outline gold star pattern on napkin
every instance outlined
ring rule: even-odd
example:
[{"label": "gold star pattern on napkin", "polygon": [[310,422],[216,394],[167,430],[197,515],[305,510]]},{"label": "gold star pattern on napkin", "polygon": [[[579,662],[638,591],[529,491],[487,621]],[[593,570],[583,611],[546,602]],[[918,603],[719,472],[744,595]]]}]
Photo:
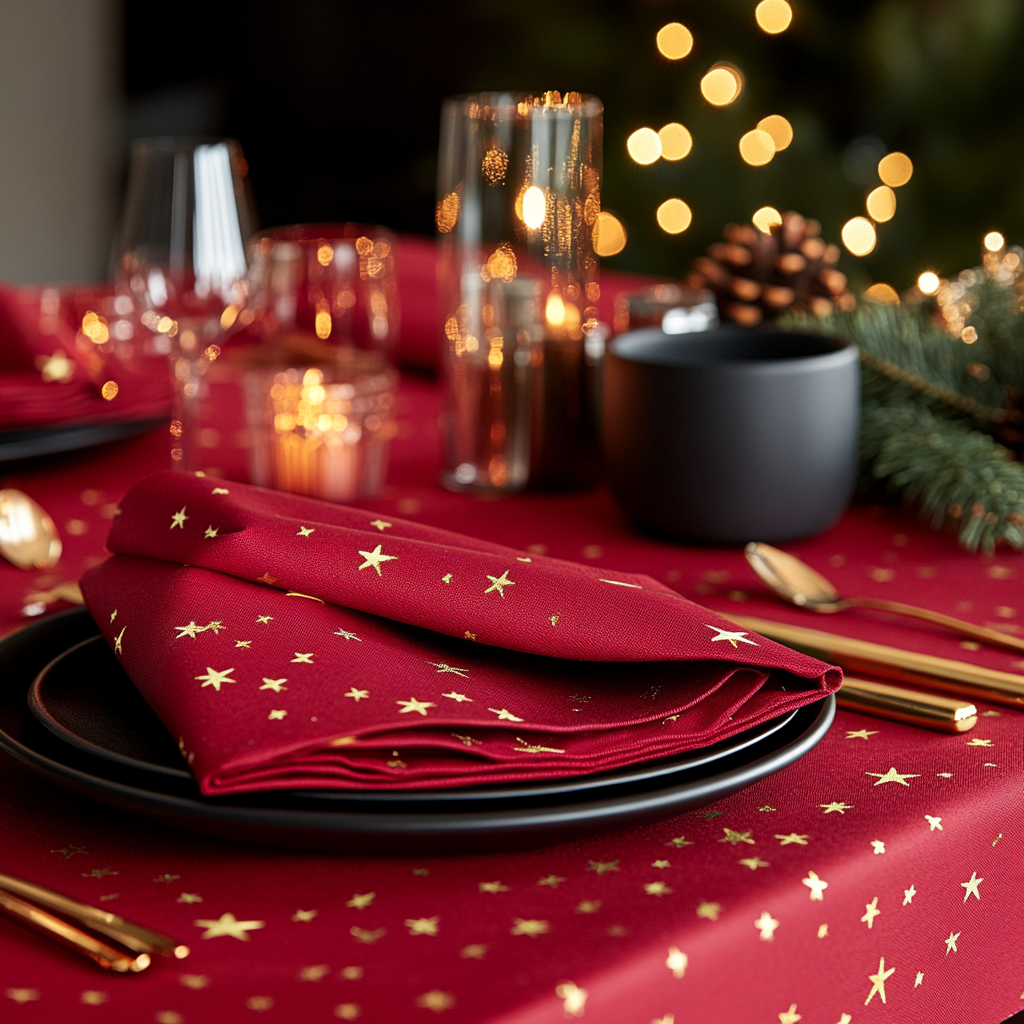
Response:
[{"label": "gold star pattern on napkin", "polygon": [[755,845],[755,841],[752,837],[752,830],[740,832],[729,828],[723,828],[724,837],[717,841],[721,843],[729,843],[734,846],[740,843]]},{"label": "gold star pattern on napkin", "polygon": [[841,801],[833,801],[827,804],[820,804],[819,806],[824,809],[825,814],[836,812],[844,814],[847,809],[853,809],[853,805],[849,805]]},{"label": "gold star pattern on napkin", "polygon": [[809,835],[793,833],[790,833],[785,835],[777,834],[773,837],[780,841],[780,846],[793,845],[799,845],[804,846],[808,845]]},{"label": "gold star pattern on napkin", "polygon": [[221,683],[230,683],[234,684],[238,681],[228,677],[236,669],[232,668],[221,671],[215,670],[211,667],[207,666],[206,674],[194,677],[198,681],[202,681],[202,688],[209,686],[213,686],[216,691],[220,692]]},{"label": "gold star pattern on napkin", "polygon": [[248,932],[265,928],[265,922],[260,920],[239,920],[231,913],[224,913],[217,920],[203,919],[194,920],[193,924],[197,927],[205,929],[200,938],[205,939],[210,939],[224,936],[233,937],[242,941],[250,941]]},{"label": "gold star pattern on napkin", "polygon": [[512,927],[509,932],[515,936],[523,935],[525,936],[534,937],[548,933],[550,930],[550,925],[546,920],[514,918]]},{"label": "gold star pattern on napkin", "polygon": [[877,786],[886,783],[896,783],[908,787],[910,785],[906,780],[912,778],[920,778],[919,774],[899,773],[893,766],[885,773],[865,772],[865,774],[876,778],[878,780],[872,785]]},{"label": "gold star pattern on napkin", "polygon": [[972,894],[980,903],[980,898],[979,887],[984,878],[978,878],[976,872],[972,872],[971,878],[967,881],[959,883],[965,890],[963,900],[964,904]]},{"label": "gold star pattern on napkin", "polygon": [[886,971],[884,957],[880,957],[878,969],[876,974],[867,976],[872,983],[872,987],[865,1001],[864,1005],[868,1005],[876,993],[878,994],[882,1003],[886,1004],[885,981],[895,972],[896,968],[890,968]]},{"label": "gold star pattern on napkin", "polygon": [[860,918],[861,922],[866,923],[870,930],[873,926],[874,919],[882,913],[878,908],[878,897],[874,896],[870,903],[865,904],[865,914]]},{"label": "gold star pattern on napkin", "polygon": [[946,955],[948,956],[949,952],[958,952],[957,945],[957,940],[960,938],[961,932],[957,932],[955,933],[951,931],[949,937],[943,940],[946,946]]},{"label": "gold star pattern on napkin", "polygon": [[358,554],[362,555],[365,560],[362,564],[357,567],[359,571],[371,567],[376,570],[378,577],[382,577],[381,564],[387,561],[393,560],[397,560],[398,556],[389,555],[382,553],[382,544],[377,544],[373,551],[364,551],[360,550]]},{"label": "gold star pattern on napkin", "polygon": [[346,902],[345,906],[351,908],[362,910],[371,905],[376,897],[376,892],[372,891],[364,894],[354,893],[350,899]]},{"label": "gold star pattern on napkin", "polygon": [[410,935],[416,935],[437,936],[439,929],[440,916],[434,916],[429,918],[407,919],[403,922],[408,929]]},{"label": "gold star pattern on napkin", "polygon": [[827,882],[819,878],[813,870],[809,870],[807,878],[802,879],[802,883],[810,889],[810,897],[811,901],[823,901],[823,892],[828,886]]},{"label": "gold star pattern on napkin", "polygon": [[742,631],[731,631],[707,624],[708,628],[719,634],[709,640],[712,643],[723,641],[728,642],[733,648],[737,648],[738,643],[742,643],[754,646],[760,646],[754,641],[749,639],[747,633]]},{"label": "gold star pattern on napkin", "polygon": [[478,883],[478,892],[495,894],[509,891],[509,886],[504,885],[499,881],[483,882]]},{"label": "gold star pattern on napkin", "polygon": [[506,570],[498,577],[487,574],[487,579],[491,580],[491,585],[484,590],[485,594],[495,591],[504,599],[504,586],[515,586],[515,582],[508,579],[508,572],[511,570]]},{"label": "gold star pattern on napkin", "polygon": [[411,698],[407,701],[398,700],[394,703],[401,705],[401,709],[398,714],[417,713],[426,718],[428,708],[436,707],[435,703],[418,701],[416,698]]},{"label": "gold star pattern on napkin", "polygon": [[180,511],[173,514],[170,529],[174,529],[176,527],[183,529],[185,521],[191,517],[186,515],[186,508],[184,505]]},{"label": "gold star pattern on napkin", "polygon": [[754,927],[758,929],[760,933],[760,939],[764,941],[772,941],[773,939],[775,930],[779,927],[780,923],[777,919],[774,919],[768,911],[763,911],[759,918],[754,921]]}]

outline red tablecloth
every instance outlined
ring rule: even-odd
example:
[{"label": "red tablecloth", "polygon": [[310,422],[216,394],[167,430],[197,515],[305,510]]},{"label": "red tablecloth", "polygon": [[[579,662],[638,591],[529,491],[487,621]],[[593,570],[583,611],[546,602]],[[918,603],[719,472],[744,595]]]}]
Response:
[{"label": "red tablecloth", "polygon": [[[46,783],[0,759],[0,869],[46,884],[178,936],[194,948],[188,961],[158,964],[138,977],[111,976],[0,920],[0,1020],[142,1022],[359,1020],[374,1024],[428,1021],[546,1024],[577,1018],[602,1024],[699,1021],[828,1024],[872,1022],[997,1022],[1024,1006],[1024,888],[1021,883],[1024,715],[984,705],[978,728],[965,736],[948,736],[841,711],[828,737],[801,762],[722,802],[641,829],[525,853],[486,856],[363,858],[298,854],[209,840],[139,821]],[[449,494],[436,485],[436,392],[429,385],[407,380],[400,397],[401,424],[388,491],[368,508],[611,569],[649,574],[712,607],[805,624],[1010,670],[1024,668],[1013,654],[965,650],[949,635],[857,612],[821,621],[767,597],[736,549],[694,549],[630,533],[606,492],[486,500]],[[961,553],[951,539],[927,532],[900,510],[858,507],[830,532],[790,548],[832,578],[843,592],[894,597],[1019,632],[1024,556],[1002,553],[989,560]],[[114,504],[134,479],[161,464],[166,446],[158,433],[1,480],[27,490],[52,513],[65,534],[66,554],[55,573],[31,575],[0,565],[0,622],[8,629],[24,622],[20,609],[54,608],[47,592],[98,559]]]}]

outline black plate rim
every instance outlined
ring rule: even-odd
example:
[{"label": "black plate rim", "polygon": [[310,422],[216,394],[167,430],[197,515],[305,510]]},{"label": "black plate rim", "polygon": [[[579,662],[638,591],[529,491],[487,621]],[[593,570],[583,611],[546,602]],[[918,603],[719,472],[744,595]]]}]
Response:
[{"label": "black plate rim", "polygon": [[[733,756],[777,733],[794,721],[798,708],[709,746],[686,752],[674,758],[657,758],[635,766],[540,782],[487,786],[392,791],[368,789],[278,789],[274,793],[316,800],[386,803],[421,802],[455,803],[482,799],[509,800],[570,794],[655,780],[664,776],[694,770],[711,762]],[[28,690],[28,705],[35,718],[62,741],[92,756],[137,770],[194,783],[192,772],[138,760],[104,748],[78,735],[49,714],[39,692],[46,677],[54,667],[86,646],[102,640],[101,633],[86,639],[57,654],[36,676]]]},{"label": "black plate rim", "polygon": [[4,431],[0,432],[0,465],[11,464],[30,459],[76,451],[142,434],[166,423],[167,416],[145,418],[110,422],[83,421],[50,427],[39,427]]}]

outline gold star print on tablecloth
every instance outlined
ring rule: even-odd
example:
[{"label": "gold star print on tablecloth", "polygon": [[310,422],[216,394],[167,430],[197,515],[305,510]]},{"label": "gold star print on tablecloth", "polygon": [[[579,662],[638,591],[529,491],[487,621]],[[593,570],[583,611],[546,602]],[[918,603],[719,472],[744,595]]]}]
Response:
[{"label": "gold star print on tablecloth", "polygon": [[828,886],[828,882],[821,880],[814,871],[810,870],[807,877],[802,879],[802,883],[810,889],[810,899],[813,901],[824,901],[823,892]]},{"label": "gold star print on tablecloth", "polygon": [[523,718],[513,715],[511,712],[504,708],[500,709],[488,708],[486,709],[497,715],[499,720],[506,720],[516,722],[522,722]]},{"label": "gold star print on tablecloth", "polygon": [[772,941],[775,930],[779,927],[780,923],[777,919],[774,919],[768,911],[763,911],[759,918],[753,922],[755,927],[760,931],[760,939],[764,941]]},{"label": "gold star print on tablecloth", "polygon": [[360,700],[369,698],[371,693],[367,690],[363,690],[353,687],[343,695],[343,696],[354,700],[357,705]]},{"label": "gold star print on tablecloth", "polygon": [[242,941],[250,941],[248,932],[265,928],[265,922],[260,920],[239,920],[231,913],[224,913],[217,920],[201,919],[196,920],[192,923],[197,927],[205,929],[200,938],[209,939],[226,936],[233,937]]},{"label": "gold star print on tablecloth", "polygon": [[180,511],[173,514],[170,529],[174,529],[176,527],[184,529],[184,522],[191,517],[186,515],[186,508],[184,505]]},{"label": "gold star print on tablecloth", "polygon": [[178,635],[174,639],[181,639],[184,637],[197,638],[198,633],[205,631],[205,627],[198,625],[193,619],[185,626],[179,626],[171,627],[178,631]]},{"label": "gold star print on tablecloth", "polygon": [[570,981],[558,984],[555,988],[556,997],[563,1000],[563,1013],[566,1018],[575,1017],[580,1017],[584,1015],[588,992]]},{"label": "gold star print on tablecloth", "polygon": [[885,981],[895,973],[896,968],[890,968],[886,971],[884,957],[880,957],[878,969],[876,974],[867,976],[872,983],[872,987],[865,1001],[864,1005],[868,1005],[877,992],[882,1003],[886,1004]]},{"label": "gold star print on tablecloth", "polygon": [[720,903],[708,901],[701,901],[698,905],[695,911],[697,918],[713,921],[717,921],[722,909],[722,905]]},{"label": "gold star print on tablecloth", "polygon": [[213,686],[216,691],[220,692],[221,683],[236,683],[236,680],[229,678],[230,674],[234,671],[234,667],[221,671],[215,670],[211,667],[207,666],[207,670],[204,675],[193,677],[198,681],[202,681],[202,688],[209,686]]},{"label": "gold star print on tablecloth", "polygon": [[271,679],[263,676],[262,685],[258,688],[261,690],[271,690],[276,693],[289,689],[284,685],[287,681],[287,678]]},{"label": "gold star print on tablecloth", "polygon": [[460,949],[459,954],[463,959],[483,960],[489,947],[487,944],[476,943],[470,944]]},{"label": "gold star print on tablecloth", "polygon": [[546,920],[514,918],[510,934],[517,936],[523,936],[536,937],[550,932],[550,925]]},{"label": "gold star print on tablecloth", "polygon": [[747,632],[737,631],[729,631],[715,626],[707,625],[707,628],[717,632],[717,635],[709,639],[711,643],[722,641],[728,642],[733,648],[737,648],[739,642],[753,646],[760,646],[754,641],[749,639]]},{"label": "gold star print on tablecloth", "polygon": [[330,973],[330,966],[325,964],[307,966],[301,969],[299,976],[300,981],[318,982]]},{"label": "gold star print on tablecloth", "polygon": [[581,900],[574,909],[574,913],[581,914],[593,914],[598,912],[602,905],[603,901],[599,900]]},{"label": "gold star print on tablecloth", "polygon": [[723,829],[725,836],[717,841],[721,843],[729,843],[733,845],[743,843],[755,845],[755,841],[752,837],[752,830],[740,832],[727,827]]},{"label": "gold star print on tablecloth", "polygon": [[610,872],[619,872],[619,860],[605,862],[589,860],[587,871],[592,871],[600,876]]},{"label": "gold star print on tablecloth", "polygon": [[738,862],[755,872],[758,868],[762,868],[770,866],[769,862],[764,861],[757,857],[740,859]]},{"label": "gold star print on tablecloth", "polygon": [[496,894],[509,891],[510,887],[502,884],[500,881],[494,881],[492,882],[482,882],[478,883],[478,891],[482,893],[487,893]]},{"label": "gold star print on tablecloth", "polygon": [[371,905],[376,897],[376,892],[372,891],[364,894],[354,893],[350,899],[346,902],[345,906],[351,908],[362,910]]},{"label": "gold star print on tablecloth", "polygon": [[943,829],[941,817],[925,814],[924,816],[929,824],[929,831],[933,831],[937,830],[942,831]]},{"label": "gold star print on tablecloth", "polygon": [[[469,674],[469,669],[452,666],[444,662],[428,662],[426,663],[436,668],[438,674],[455,674],[461,678],[467,678]],[[469,698],[462,697],[465,700]]]},{"label": "gold star print on tablecloth", "polygon": [[874,896],[870,903],[865,904],[865,913],[860,919],[862,922],[867,924],[868,929],[872,930],[874,919],[882,913],[878,908],[878,897]]},{"label": "gold star print on tablecloth", "polygon": [[794,833],[784,834],[777,834],[773,837],[780,841],[780,846],[793,845],[799,845],[804,846],[808,845],[809,835]]},{"label": "gold star print on tablecloth", "polygon": [[382,553],[382,544],[377,544],[373,551],[361,551],[357,552],[366,560],[358,566],[358,570],[362,570],[371,567],[375,569],[378,577],[382,577],[381,565],[385,562],[398,559],[398,556],[389,555]]},{"label": "gold star print on tablecloth", "polygon": [[332,635],[342,636],[346,641],[351,640],[355,640],[359,642],[363,642],[355,633],[347,631],[341,628],[340,628]]},{"label": "gold star print on tablecloth", "polygon": [[688,964],[688,956],[676,946],[671,946],[668,951],[668,955],[665,962],[665,966],[672,972],[674,978],[681,979],[684,977]]},{"label": "gold star print on tablecloth", "polygon": [[504,586],[515,586],[515,582],[508,579],[508,572],[511,570],[506,570],[498,577],[485,574],[492,584],[483,591],[486,594],[496,591],[500,597],[504,598]]},{"label": "gold star print on tablecloth", "polygon": [[296,535],[302,537],[307,537],[311,536],[314,531],[314,528],[309,528],[302,526],[300,526]]},{"label": "gold star print on tablecloth", "polygon": [[85,847],[81,847],[72,845],[68,845],[60,849],[54,849],[49,852],[61,854],[64,858],[66,860],[77,854],[85,854],[89,852]]},{"label": "gold star print on tablecloth", "polygon": [[357,926],[353,926],[349,930],[350,934],[357,943],[365,945],[374,945],[387,934],[387,928],[379,928],[371,930],[363,929]]},{"label": "gold star print on tablecloth", "polygon": [[967,881],[959,883],[965,890],[963,900],[964,904],[972,894],[980,903],[981,897],[979,891],[979,887],[984,878],[978,878],[976,872],[972,872],[971,878]]},{"label": "gold star print on tablecloth", "polygon": [[307,910],[303,910],[299,909],[292,915],[291,920],[297,923],[308,923],[314,920],[318,916],[319,911],[315,909]]},{"label": "gold star print on tablecloth", "polygon": [[[566,878],[552,874],[550,874],[538,880],[537,885],[549,887],[553,889],[557,889],[558,885],[566,881]],[[605,872],[599,870],[598,873],[600,874]],[[617,870],[616,866],[613,870]]]},{"label": "gold star print on tablecloth", "polygon": [[125,626],[115,638],[114,650],[116,654],[121,655],[123,654],[122,643],[126,628]]},{"label": "gold star print on tablecloth", "polygon": [[912,903],[913,897],[918,893],[915,887],[912,883],[909,888],[904,890],[904,897],[902,905],[906,906]]},{"label": "gold star print on tablecloth", "polygon": [[846,739],[856,739],[856,738],[868,740],[870,736],[878,734],[878,730],[872,730],[863,729],[859,730],[846,730]]},{"label": "gold star print on tablecloth", "polygon": [[417,1007],[438,1012],[452,1008],[455,1004],[455,998],[452,994],[444,992],[440,990],[432,990],[417,997],[416,1002]]},{"label": "gold star print on tablecloth", "polygon": [[886,783],[897,783],[903,786],[909,787],[910,783],[905,780],[912,778],[919,778],[920,774],[900,773],[893,766],[885,773],[865,772],[865,774],[876,778],[878,780],[872,785],[877,786]]},{"label": "gold star print on tablecloth", "polygon": [[787,1010],[778,1014],[778,1019],[781,1024],[796,1024],[803,1019],[801,1014],[797,1013],[797,1004],[792,1003]]},{"label": "gold star print on tablecloth", "polygon": [[688,846],[694,845],[694,842],[686,839],[685,834],[671,839],[664,845],[678,848],[682,848]]},{"label": "gold star print on tablecloth", "polygon": [[376,520],[370,521],[370,525],[382,532],[393,525],[389,522],[387,522],[377,518]]},{"label": "gold star print on tablecloth", "polygon": [[295,652],[295,656],[291,659],[291,663],[306,664],[312,664],[314,655],[312,652],[308,653],[303,653]]},{"label": "gold star print on tablecloth", "polygon": [[651,866],[656,868],[663,869],[669,868],[671,865],[669,861],[663,859],[660,859],[653,861]]},{"label": "gold star print on tablecloth", "polygon": [[849,809],[853,809],[853,805],[849,805],[841,801],[834,801],[827,804],[820,804],[819,806],[824,809],[825,814],[836,812],[843,814]]},{"label": "gold star print on tablecloth", "polygon": [[878,840],[872,840],[870,845],[872,846],[875,855],[880,855],[885,854],[886,850],[884,841]]},{"label": "gold star print on tablecloth", "polygon": [[82,992],[80,998],[80,1002],[85,1005],[99,1006],[108,1001],[109,996],[106,992],[94,990],[87,990]]},{"label": "gold star print on tablecloth", "polygon": [[407,919],[404,921],[405,927],[409,930],[409,934],[413,936],[419,935],[434,936],[438,935],[440,916],[434,916],[429,918]]},{"label": "gold star print on tablecloth", "polygon": [[402,707],[398,714],[417,713],[426,718],[428,708],[436,707],[435,703],[418,701],[416,698],[410,698],[408,701],[398,700],[394,702]]},{"label": "gold star print on tablecloth", "polygon": [[219,529],[214,527],[211,525],[206,528],[204,535],[204,539],[213,539],[218,537]]}]

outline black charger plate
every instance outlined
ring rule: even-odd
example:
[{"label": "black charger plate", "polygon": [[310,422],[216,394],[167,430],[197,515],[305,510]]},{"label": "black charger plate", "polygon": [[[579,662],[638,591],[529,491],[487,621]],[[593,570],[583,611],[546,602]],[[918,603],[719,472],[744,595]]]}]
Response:
[{"label": "black charger plate", "polygon": [[96,626],[86,611],[74,608],[43,620],[0,640],[0,748],[37,773],[75,791],[172,826],[224,838],[301,849],[361,853],[379,852],[419,854],[484,851],[534,847],[642,824],[719,799],[794,762],[822,739],[834,716],[834,697],[797,710],[786,724],[745,748],[716,760],[643,779],[609,779],[597,791],[572,782],[553,794],[535,790],[499,798],[484,788],[462,796],[457,803],[425,803],[408,794],[332,793],[325,807],[324,791],[250,795],[214,799],[199,797],[194,782],[120,764],[89,753],[58,738],[30,714],[26,698],[31,685],[55,654],[96,636]]},{"label": "black charger plate", "polygon": [[0,432],[0,465],[19,462],[49,455],[75,451],[138,435],[165,423],[164,417],[109,423],[79,423],[59,426],[5,431]]}]

